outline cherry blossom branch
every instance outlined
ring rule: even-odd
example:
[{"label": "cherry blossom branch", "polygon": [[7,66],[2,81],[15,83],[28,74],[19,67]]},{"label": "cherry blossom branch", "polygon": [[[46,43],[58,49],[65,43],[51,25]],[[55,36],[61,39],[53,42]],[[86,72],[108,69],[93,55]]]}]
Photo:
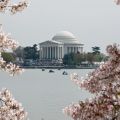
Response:
[{"label": "cherry blossom branch", "polygon": [[74,73],[71,77],[72,80],[80,87],[84,88],[90,92],[91,93],[95,94],[95,97],[91,99],[88,99],[83,102],[83,101],[78,102],[80,103],[75,103],[70,105],[63,110],[65,114],[69,115],[70,116],[75,120],[120,120],[120,49],[118,45],[114,44],[115,45],[108,45],[106,49],[109,56],[110,57],[108,61],[100,65],[100,67],[89,74],[85,80],[81,79],[80,80],[78,75]]},{"label": "cherry blossom branch", "polygon": [[[0,90],[0,99],[2,106],[0,106],[0,120],[27,120],[27,114],[21,104],[16,101],[12,96],[12,95],[9,90],[5,89],[4,88],[1,92]],[[17,45],[17,42],[10,37],[10,35],[5,33],[2,28],[2,26],[0,23],[0,69],[6,71],[11,75],[14,76],[14,75],[22,72],[23,70],[16,65],[12,63],[8,63],[4,60],[3,59],[1,55],[1,52],[8,51],[8,50],[12,50],[16,49]],[[14,13],[19,12],[25,9],[28,5],[26,0],[22,1],[17,4],[10,4],[11,0],[0,0],[0,12],[4,12],[9,10],[12,14],[16,14]]]},{"label": "cherry blossom branch", "polygon": [[4,120],[2,119],[7,120],[26,120],[27,118],[27,114],[24,110],[24,108],[23,108],[21,103],[18,103],[12,96],[12,95],[10,91],[6,89],[3,89],[0,93],[0,102],[1,100],[4,104],[3,103],[1,107],[0,108],[0,120]]},{"label": "cherry blossom branch", "polygon": [[27,6],[28,8],[28,4],[27,0],[22,0],[18,3],[17,4],[13,4],[12,5],[11,0],[0,0],[0,12],[4,12],[8,10],[13,14],[15,14],[15,13],[23,11]]},{"label": "cherry blossom branch", "polygon": [[120,0],[114,0],[117,5],[120,5]]},{"label": "cherry blossom branch", "polygon": [[10,37],[9,36],[9,35],[4,32],[3,31],[1,26],[0,31],[0,69],[6,71],[11,75],[14,76],[15,74],[19,74],[19,73],[23,72],[23,69],[22,69],[18,66],[12,63],[6,63],[6,61],[4,61],[1,55],[1,52],[3,52],[7,50],[11,50],[9,49],[13,50],[16,49],[17,45],[17,41],[16,43],[15,40],[14,40]]}]

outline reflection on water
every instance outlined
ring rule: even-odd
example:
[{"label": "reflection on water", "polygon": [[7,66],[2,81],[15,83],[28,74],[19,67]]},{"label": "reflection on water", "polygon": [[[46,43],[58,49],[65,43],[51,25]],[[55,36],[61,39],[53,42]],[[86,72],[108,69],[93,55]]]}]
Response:
[{"label": "reflection on water", "polygon": [[0,82],[0,88],[6,87],[7,88],[12,91],[13,94],[16,99],[21,102],[28,113],[29,115],[30,120],[72,120],[67,116],[66,116],[62,113],[62,109],[73,102],[78,102],[79,100],[83,100],[86,98],[90,97],[90,94],[86,91],[78,89],[79,88],[75,85],[74,85],[72,81],[70,81],[70,77],[69,75],[74,72],[78,73],[81,76],[86,76],[84,75],[92,70],[86,70],[80,69],[74,70],[65,70],[66,71],[67,71],[68,75],[62,75],[62,74],[64,70],[57,70],[53,70],[56,72],[52,73],[49,73],[49,70],[42,71],[41,69],[28,69],[30,70],[25,70],[25,72],[21,75],[13,77],[10,77],[7,73],[3,72],[0,71],[0,77],[1,75]]}]

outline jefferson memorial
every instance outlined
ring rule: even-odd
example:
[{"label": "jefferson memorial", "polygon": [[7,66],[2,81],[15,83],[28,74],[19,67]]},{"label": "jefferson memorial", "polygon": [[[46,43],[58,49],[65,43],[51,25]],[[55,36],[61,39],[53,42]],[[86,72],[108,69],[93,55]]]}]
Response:
[{"label": "jefferson memorial", "polygon": [[62,61],[62,60],[64,56],[64,55],[72,53],[79,53],[77,52],[82,53],[83,51],[83,44],[81,44],[77,38],[71,33],[67,31],[60,31],[62,32],[58,32],[55,36],[53,36],[52,40],[49,40],[39,43],[40,51],[40,60],[55,60]]}]

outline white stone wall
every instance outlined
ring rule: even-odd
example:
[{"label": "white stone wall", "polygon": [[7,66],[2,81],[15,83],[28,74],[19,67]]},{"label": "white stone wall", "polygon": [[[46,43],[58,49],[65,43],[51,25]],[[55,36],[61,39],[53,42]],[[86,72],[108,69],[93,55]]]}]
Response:
[{"label": "white stone wall", "polygon": [[81,54],[83,51],[83,46],[80,44],[63,44],[50,41],[47,41],[39,44],[40,46],[40,59],[43,60],[51,59],[52,60],[59,60],[63,58],[65,54],[74,53],[80,52]]},{"label": "white stone wall", "polygon": [[82,53],[83,53],[83,47],[81,45],[75,44],[65,44],[64,47],[64,54],[75,53],[79,52]]}]

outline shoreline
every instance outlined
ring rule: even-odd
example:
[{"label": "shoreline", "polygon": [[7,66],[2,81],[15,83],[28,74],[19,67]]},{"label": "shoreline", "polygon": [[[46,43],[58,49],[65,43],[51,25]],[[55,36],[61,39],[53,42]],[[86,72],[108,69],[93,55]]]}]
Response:
[{"label": "shoreline", "polygon": [[29,69],[44,69],[42,68],[47,69],[59,69],[57,70],[62,69],[95,69],[99,66],[88,66],[90,67],[86,66],[88,67],[82,66],[20,66],[20,68]]}]

